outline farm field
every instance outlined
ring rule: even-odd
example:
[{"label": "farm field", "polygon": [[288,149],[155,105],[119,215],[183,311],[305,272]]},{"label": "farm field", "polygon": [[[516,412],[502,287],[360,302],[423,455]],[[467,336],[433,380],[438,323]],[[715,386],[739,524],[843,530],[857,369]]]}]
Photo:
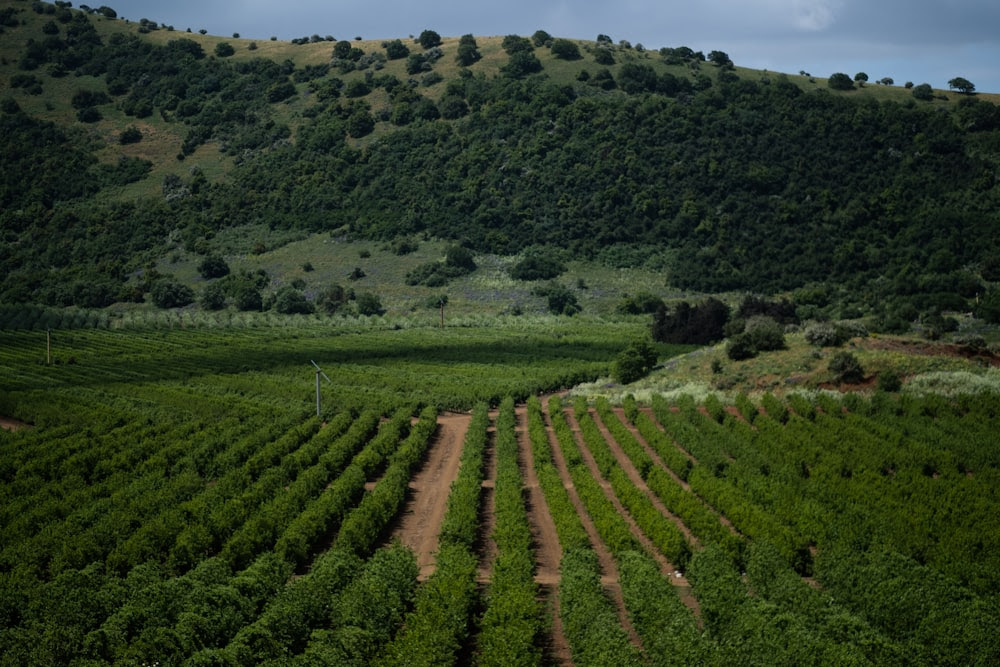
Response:
[{"label": "farm field", "polygon": [[[330,326],[52,331],[54,364],[47,364],[44,331],[0,331],[0,417],[24,428],[0,431],[0,664],[275,664],[329,665],[457,664],[994,664],[1000,656],[999,396],[989,393],[955,397],[873,394],[653,396],[642,402],[568,395],[565,389],[604,377],[623,341],[642,332],[640,323],[559,318],[525,319],[515,325],[407,329]],[[323,368],[322,413],[316,416],[313,360]],[[690,350],[663,347],[661,359]]]}]

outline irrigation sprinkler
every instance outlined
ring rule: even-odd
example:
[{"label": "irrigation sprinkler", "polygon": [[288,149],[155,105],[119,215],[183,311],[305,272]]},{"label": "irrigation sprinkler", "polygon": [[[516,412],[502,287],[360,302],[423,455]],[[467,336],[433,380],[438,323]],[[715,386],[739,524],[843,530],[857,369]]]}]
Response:
[{"label": "irrigation sprinkler", "polygon": [[321,389],[320,376],[326,379],[328,383],[332,384],[331,380],[315,362],[311,360],[312,365],[316,368],[316,413],[317,417],[321,417]]}]

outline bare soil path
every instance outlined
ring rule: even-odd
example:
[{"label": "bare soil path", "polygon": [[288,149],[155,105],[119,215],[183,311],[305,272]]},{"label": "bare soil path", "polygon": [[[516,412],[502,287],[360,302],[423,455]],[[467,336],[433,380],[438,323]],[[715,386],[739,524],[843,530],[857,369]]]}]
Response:
[{"label": "bare soil path", "polygon": [[411,480],[409,498],[398,522],[390,535],[390,540],[397,538],[415,552],[420,570],[419,579],[424,580],[433,573],[440,529],[447,505],[447,500],[452,483],[457,477],[465,435],[471,420],[471,414],[445,413],[438,417],[438,429],[423,466]]},{"label": "bare soil path", "polygon": [[4,417],[0,417],[0,428],[10,431],[15,432],[22,429],[28,429],[33,428],[31,425],[11,418]]},{"label": "bare soil path", "polygon": [[600,537],[593,522],[576,491],[553,429],[548,410],[548,400],[543,401],[544,411],[543,411],[553,456],[553,461],[558,471],[572,503],[590,540],[598,559],[602,572],[602,585],[616,606],[620,623],[634,645],[642,651],[642,643],[628,616],[619,582],[617,567],[609,550]]},{"label": "bare soil path", "polygon": [[526,490],[527,512],[535,549],[535,559],[537,566],[535,580],[541,589],[544,601],[552,612],[552,627],[545,653],[551,664],[572,665],[570,648],[564,634],[560,614],[560,603],[558,589],[560,578],[559,569],[562,553],[555,524],[551,516],[534,467],[534,457],[528,432],[526,406],[521,405],[515,408],[516,427],[521,475]]}]

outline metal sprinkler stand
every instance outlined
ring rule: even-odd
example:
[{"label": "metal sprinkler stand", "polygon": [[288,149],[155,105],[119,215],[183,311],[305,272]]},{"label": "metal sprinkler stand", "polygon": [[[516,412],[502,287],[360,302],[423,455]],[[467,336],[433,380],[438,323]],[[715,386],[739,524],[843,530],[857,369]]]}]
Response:
[{"label": "metal sprinkler stand", "polygon": [[321,417],[321,389],[320,376],[326,379],[328,383],[333,384],[330,379],[315,362],[311,360],[312,365],[316,368],[316,413],[317,417]]}]

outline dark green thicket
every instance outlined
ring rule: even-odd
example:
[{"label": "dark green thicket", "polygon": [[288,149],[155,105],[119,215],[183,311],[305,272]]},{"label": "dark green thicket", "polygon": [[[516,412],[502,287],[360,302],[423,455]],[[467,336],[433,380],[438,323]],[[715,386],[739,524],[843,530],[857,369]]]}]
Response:
[{"label": "dark green thicket", "polygon": [[[952,107],[841,96],[823,89],[807,93],[783,77],[741,78],[728,68],[709,75],[673,75],[616,51],[620,64],[606,74],[612,86],[598,87],[582,76],[567,84],[531,72],[537,59],[530,39],[510,37],[505,75],[491,79],[462,70],[438,102],[387,74],[365,79],[365,89],[385,88],[391,108],[387,117],[372,115],[363,98],[344,99],[329,69],[297,70],[292,63],[210,57],[196,41],[180,37],[161,47],[134,35],[101,38],[83,14],[73,13],[63,35],[26,45],[20,66],[25,72],[47,67],[102,78],[105,88],[80,91],[81,112],[97,111],[105,96],[131,117],[158,116],[187,126],[178,158],[213,140],[239,163],[221,184],[176,189],[162,199],[138,201],[122,237],[97,243],[85,237],[115,214],[86,200],[101,188],[144,177],[147,166],[131,161],[98,171],[90,138],[28,118],[11,99],[2,105],[0,132],[6,150],[0,160],[0,224],[6,236],[0,260],[9,270],[0,289],[4,301],[77,302],[64,294],[67,275],[59,268],[72,264],[81,278],[120,286],[125,277],[119,258],[162,244],[173,227],[191,247],[223,227],[266,221],[275,227],[323,230],[347,227],[354,236],[385,240],[417,232],[459,240],[473,250],[505,254],[540,245],[569,249],[571,257],[662,268],[670,284],[700,290],[746,289],[761,292],[825,283],[877,289],[882,295],[973,295],[1000,250],[997,230],[1000,115],[993,104],[969,98]],[[274,120],[273,108],[298,94],[295,80],[314,91],[296,130]],[[363,149],[351,143],[385,121],[391,130]],[[58,270],[39,275],[33,269],[43,263]]]}]

